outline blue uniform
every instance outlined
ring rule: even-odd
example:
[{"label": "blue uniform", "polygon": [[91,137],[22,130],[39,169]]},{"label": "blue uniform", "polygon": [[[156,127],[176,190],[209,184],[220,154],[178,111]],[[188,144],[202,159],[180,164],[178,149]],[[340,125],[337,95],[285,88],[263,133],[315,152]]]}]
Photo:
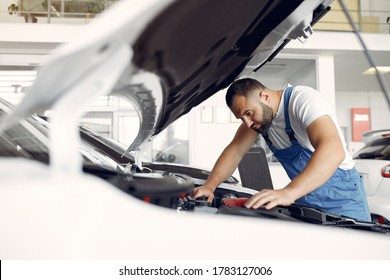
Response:
[{"label": "blue uniform", "polygon": [[[296,203],[322,209],[323,210],[330,213],[350,217],[362,221],[371,221],[370,213],[368,207],[364,186],[359,174],[355,168],[345,170],[338,168],[329,180],[324,184],[310,193],[297,200]],[[284,102],[285,130],[290,139],[291,146],[286,148],[276,149],[272,144],[266,132],[263,136],[274,155],[282,165],[291,180],[295,178],[304,169],[312,155],[311,151],[299,144],[294,136],[294,132],[291,127],[288,111],[290,98],[292,91],[292,87],[287,87],[284,93]]]}]

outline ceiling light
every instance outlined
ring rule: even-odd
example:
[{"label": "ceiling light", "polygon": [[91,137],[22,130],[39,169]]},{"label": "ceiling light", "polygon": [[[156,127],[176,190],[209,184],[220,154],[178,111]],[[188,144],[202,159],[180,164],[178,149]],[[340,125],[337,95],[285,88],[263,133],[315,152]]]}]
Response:
[{"label": "ceiling light", "polygon": [[[378,66],[375,68],[377,68],[379,72],[383,74],[388,73],[390,72],[390,66]],[[369,68],[362,72],[362,74],[373,75],[371,74],[376,74],[376,71],[374,67],[370,67],[372,68]]]}]

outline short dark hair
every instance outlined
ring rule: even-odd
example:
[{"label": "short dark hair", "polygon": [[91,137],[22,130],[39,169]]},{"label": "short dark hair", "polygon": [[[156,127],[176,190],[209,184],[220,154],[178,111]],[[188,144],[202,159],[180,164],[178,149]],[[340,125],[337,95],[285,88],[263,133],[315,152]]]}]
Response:
[{"label": "short dark hair", "polygon": [[262,90],[266,87],[263,84],[256,80],[251,78],[245,78],[234,81],[231,85],[230,85],[227,91],[225,98],[227,105],[230,109],[232,104],[234,96],[240,95],[245,96],[247,96],[249,92],[253,90],[254,89],[258,89]]}]

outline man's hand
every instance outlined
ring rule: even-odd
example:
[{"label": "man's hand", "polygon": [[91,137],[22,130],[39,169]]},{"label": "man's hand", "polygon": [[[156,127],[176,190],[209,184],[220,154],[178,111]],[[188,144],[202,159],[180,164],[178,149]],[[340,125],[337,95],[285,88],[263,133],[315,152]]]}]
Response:
[{"label": "man's hand", "polygon": [[264,206],[268,210],[278,205],[287,206],[291,205],[294,201],[291,197],[288,192],[288,190],[284,189],[276,190],[264,189],[259,192],[251,197],[245,204],[245,207],[248,208],[258,209],[259,207]]},{"label": "man's hand", "polygon": [[213,190],[212,190],[206,186],[203,186],[195,188],[194,189],[191,194],[191,197],[195,199],[199,197],[207,197],[207,202],[212,203],[214,197]]}]

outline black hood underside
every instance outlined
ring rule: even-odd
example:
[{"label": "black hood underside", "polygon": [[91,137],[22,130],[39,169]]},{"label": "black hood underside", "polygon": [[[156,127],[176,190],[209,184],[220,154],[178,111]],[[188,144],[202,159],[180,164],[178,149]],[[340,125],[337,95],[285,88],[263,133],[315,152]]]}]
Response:
[{"label": "black hood underside", "polygon": [[228,86],[241,72],[253,55],[256,48],[266,36],[298,7],[304,1],[300,0],[248,0],[244,1],[230,0],[197,0],[195,1],[176,1],[151,22],[133,46],[134,52],[133,63],[138,67],[157,74],[160,78],[165,92],[161,117],[154,133],[157,134],[171,123],[183,115],[218,91]]}]

